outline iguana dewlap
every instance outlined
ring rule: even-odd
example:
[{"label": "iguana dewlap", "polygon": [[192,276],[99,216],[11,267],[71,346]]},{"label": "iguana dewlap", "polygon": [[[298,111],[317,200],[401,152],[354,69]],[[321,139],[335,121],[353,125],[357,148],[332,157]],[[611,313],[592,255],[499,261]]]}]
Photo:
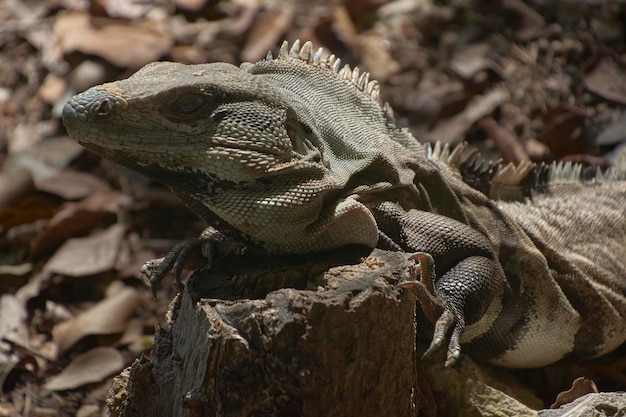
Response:
[{"label": "iguana dewlap", "polygon": [[[454,362],[462,349],[505,367],[537,367],[562,360],[597,356],[609,352],[626,340],[626,182],[618,171],[583,183],[575,166],[558,166],[541,171],[550,178],[533,188],[520,185],[533,174],[533,167],[527,164],[515,171],[503,170],[495,174],[491,195],[521,195],[516,201],[495,200],[462,180],[462,147],[451,154],[420,145],[407,130],[397,127],[388,107],[378,101],[378,85],[366,74],[340,65],[339,59],[296,42],[290,50],[285,42],[278,57],[239,66],[221,63],[189,65],[162,62],[148,65],[127,79],[94,87],[72,98],[63,109],[63,121],[71,137],[96,153],[142,173],[168,186],[173,192],[212,227],[203,240],[211,248],[230,250],[230,245],[273,254],[310,253],[354,244],[404,251],[420,261],[422,283],[415,283],[426,313],[437,322],[432,349],[448,340],[448,363]],[[157,267],[158,276],[168,271],[187,252],[183,246]]]}]

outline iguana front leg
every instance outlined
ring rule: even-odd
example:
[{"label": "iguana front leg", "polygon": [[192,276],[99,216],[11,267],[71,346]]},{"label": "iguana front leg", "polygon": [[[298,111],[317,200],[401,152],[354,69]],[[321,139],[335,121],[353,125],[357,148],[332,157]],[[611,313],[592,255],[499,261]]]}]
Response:
[{"label": "iguana front leg", "polygon": [[415,288],[417,297],[425,316],[436,325],[431,343],[423,356],[427,356],[443,344],[449,331],[453,331],[449,338],[446,366],[453,364],[459,358],[461,350],[461,338],[467,326],[473,326],[473,333],[479,335],[489,330],[491,322],[500,306],[499,302],[506,284],[505,276],[489,240],[471,227],[452,219],[432,213],[415,210],[404,211],[399,205],[392,203],[383,203],[373,211],[383,237],[381,241],[383,246],[387,246],[390,241],[397,245],[396,249],[415,253],[411,256],[419,262],[420,280],[407,281],[399,285],[405,288]]},{"label": "iguana front leg", "polygon": [[173,270],[175,275],[176,282],[181,292],[184,287],[180,279],[181,274],[183,269],[196,269],[208,265],[230,254],[240,254],[243,250],[243,246],[211,227],[207,227],[198,238],[179,243],[172,248],[165,257],[149,260],[141,267],[141,272],[147,279],[155,298],[158,285],[169,271]]}]

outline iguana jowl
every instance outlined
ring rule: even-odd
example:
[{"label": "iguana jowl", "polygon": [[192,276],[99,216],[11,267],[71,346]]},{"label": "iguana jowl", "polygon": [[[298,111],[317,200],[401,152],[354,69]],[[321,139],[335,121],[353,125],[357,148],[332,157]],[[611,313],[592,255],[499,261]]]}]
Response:
[{"label": "iguana jowl", "polygon": [[[505,169],[493,175],[493,195],[526,190],[520,201],[496,200],[464,182],[457,168],[463,148],[450,153],[421,146],[406,129],[397,128],[389,109],[378,101],[378,85],[365,73],[341,66],[338,58],[313,52],[310,42],[290,48],[284,43],[278,57],[239,66],[221,63],[194,65],[152,63],[125,80],[94,87],[71,99],[63,110],[63,121],[70,135],[87,148],[165,184],[213,228],[202,239],[210,248],[227,251],[239,245],[270,254],[310,253],[354,244],[417,253],[424,284],[416,283],[425,312],[437,322],[431,350],[442,344],[451,328],[447,364],[456,361],[461,347],[502,366],[537,367],[568,358],[590,357],[609,352],[626,340],[626,181],[598,176],[584,184],[573,167],[556,166],[547,171],[553,177],[536,189],[521,187],[532,167],[526,164],[511,173]],[[181,246],[156,266],[153,281],[184,260],[187,246]]]}]

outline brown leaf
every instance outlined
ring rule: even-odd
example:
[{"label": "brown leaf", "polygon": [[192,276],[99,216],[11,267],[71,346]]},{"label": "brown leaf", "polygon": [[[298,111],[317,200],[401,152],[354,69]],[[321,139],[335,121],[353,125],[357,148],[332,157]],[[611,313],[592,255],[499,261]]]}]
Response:
[{"label": "brown leaf", "polygon": [[509,131],[501,127],[491,118],[484,118],[479,121],[479,125],[494,142],[505,163],[511,162],[517,164],[523,161],[528,161],[529,157],[517,138],[512,135]]},{"label": "brown leaf", "polygon": [[137,69],[148,63],[155,61],[167,53],[173,45],[173,39],[171,35],[145,26],[139,26],[112,19],[100,19],[92,21],[88,13],[73,12],[60,15],[54,24],[54,32],[58,39],[61,49],[65,53],[76,51],[99,56],[119,67]]},{"label": "brown leaf", "polygon": [[193,11],[198,11],[204,7],[208,0],[174,0],[174,4],[178,7],[184,10]]},{"label": "brown leaf", "polygon": [[43,388],[52,391],[57,391],[73,389],[90,383],[99,382],[103,380],[107,377],[122,370],[126,364],[123,356],[117,349],[106,347],[97,347],[77,357],[59,374],[51,378],[44,384]]},{"label": "brown leaf", "polygon": [[99,191],[110,191],[111,189],[108,183],[91,174],[74,171],[64,170],[53,176],[37,182],[36,187],[38,189],[61,197],[66,200],[76,200],[84,198],[93,193]]},{"label": "brown leaf", "polygon": [[122,224],[115,224],[106,230],[85,238],[77,238],[69,239],[54,255],[47,263],[44,268],[47,271],[69,276],[77,277],[95,274],[113,269],[116,264],[116,260],[120,247],[121,242],[126,230],[126,226]]},{"label": "brown leaf", "polygon": [[78,203],[71,203],[67,204],[58,212],[53,216],[42,231],[35,236],[31,243],[31,257],[35,258],[43,252],[55,247],[70,238],[93,229],[106,215],[115,214],[119,206],[120,192],[97,192],[86,199]]},{"label": "brown leaf", "polygon": [[611,58],[605,57],[588,73],[584,77],[585,84],[588,90],[606,99],[614,101],[622,104],[626,104],[626,70],[623,65],[620,65]]},{"label": "brown leaf", "polygon": [[27,320],[28,314],[24,304],[17,297],[11,294],[4,294],[0,296],[0,329],[0,386],[3,386],[5,379],[9,374],[20,362],[20,358],[6,342],[9,342],[14,345],[28,346],[28,331]]},{"label": "brown leaf", "polygon": [[537,138],[546,144],[555,158],[560,159],[566,155],[587,153],[593,151],[593,144],[585,135],[586,120],[588,116],[584,110],[568,104],[560,104],[553,108],[549,109],[544,117],[545,128]]},{"label": "brown leaf", "polygon": [[580,377],[573,381],[572,386],[569,390],[562,392],[558,394],[554,403],[549,407],[552,409],[556,409],[566,404],[570,403],[579,398],[590,393],[597,393],[598,390],[595,384],[592,380],[582,377]]},{"label": "brown leaf", "polygon": [[501,0],[502,13],[508,16],[508,20],[515,29],[516,39],[523,41],[529,41],[538,37],[544,32],[546,24],[543,16],[520,0]]},{"label": "brown leaf", "polygon": [[496,110],[509,96],[505,89],[495,89],[484,95],[476,96],[469,102],[464,111],[457,115],[448,119],[442,120],[437,124],[433,130],[428,133],[428,140],[433,141],[439,141],[443,143],[456,143],[460,142],[465,134],[474,123]]},{"label": "brown leaf", "polygon": [[149,1],[123,0],[95,0],[94,2],[104,9],[109,16],[123,18],[131,20],[140,18],[147,14],[151,10],[155,8],[155,2]]},{"label": "brown leaf", "polygon": [[129,287],[125,287],[117,293],[104,299],[88,310],[71,319],[61,323],[55,326],[52,331],[53,339],[58,346],[59,356],[63,353],[86,335],[97,335],[120,334],[124,332],[131,316],[139,301],[139,296],[137,290]]},{"label": "brown leaf", "polygon": [[0,175],[0,208],[9,207],[17,201],[23,196],[35,190],[33,181],[29,171],[24,168],[20,168],[9,175]]},{"label": "brown leaf", "polygon": [[26,324],[26,320],[28,315],[26,311],[25,306],[17,297],[11,294],[4,294],[0,296],[0,317],[3,317],[0,321],[0,340],[8,341],[22,345],[27,345],[27,341],[28,329]]},{"label": "brown leaf", "polygon": [[48,75],[39,89],[38,93],[41,98],[46,102],[50,104],[54,104],[61,98],[65,91],[66,87],[66,83],[65,79],[55,75],[51,74]]},{"label": "brown leaf", "polygon": [[250,62],[255,62],[262,58],[264,58],[268,51],[272,49],[284,34],[291,24],[296,8],[292,5],[288,5],[276,11],[269,11],[262,14],[259,17],[251,26],[246,39],[246,43],[242,50],[241,55],[242,60]]},{"label": "brown leaf", "polygon": [[491,53],[491,46],[485,42],[481,42],[468,45],[458,50],[450,62],[450,69],[462,78],[466,80],[471,80],[475,75],[484,70],[496,67],[492,60],[487,56]]},{"label": "brown leaf", "polygon": [[605,125],[601,132],[599,134],[596,140],[599,145],[603,146],[610,145],[614,145],[626,142],[626,111],[623,112],[613,119],[612,121]]}]

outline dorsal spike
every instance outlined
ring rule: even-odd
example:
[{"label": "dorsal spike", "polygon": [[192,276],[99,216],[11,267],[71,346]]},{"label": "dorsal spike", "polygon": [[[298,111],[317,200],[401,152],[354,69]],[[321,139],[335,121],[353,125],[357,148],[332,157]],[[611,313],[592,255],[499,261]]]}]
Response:
[{"label": "dorsal spike", "polygon": [[373,89],[370,95],[374,100],[379,100],[380,89],[378,85],[379,84],[376,84]]},{"label": "dorsal spike", "polygon": [[365,92],[370,95],[372,95],[373,90],[377,87],[378,84],[377,81],[373,80],[371,81],[369,81],[366,87]]},{"label": "dorsal spike", "polygon": [[458,168],[459,168],[461,159],[461,157],[463,153],[467,147],[467,143],[465,142],[461,142],[456,146],[450,154],[450,155],[447,161],[448,165]]},{"label": "dorsal spike", "polygon": [[389,103],[387,102],[385,102],[383,106],[383,108],[385,112],[388,116],[389,118],[393,118],[394,116],[393,109]]},{"label": "dorsal spike", "polygon": [[281,45],[279,52],[279,57],[284,58],[288,58],[289,54],[289,46],[287,41],[283,41],[283,42]]},{"label": "dorsal spike", "polygon": [[433,160],[437,160],[441,158],[440,157],[442,150],[442,143],[439,141],[438,140],[435,144],[433,149],[431,153],[431,157]]},{"label": "dorsal spike", "polygon": [[492,181],[495,184],[510,186],[519,186],[521,183],[528,175],[534,166],[532,162],[523,159],[519,164],[508,163],[505,167],[500,167],[493,176]]},{"label": "dorsal spike", "polygon": [[425,142],[424,148],[426,155],[426,156],[428,160],[432,160],[433,152],[433,147],[431,143],[427,142],[426,144]]},{"label": "dorsal spike", "polygon": [[347,64],[338,72],[339,76],[346,80],[350,81],[351,80],[352,70],[349,64]]},{"label": "dorsal spike", "polygon": [[[304,42],[301,47],[300,40],[295,40],[291,46],[287,41],[283,41],[280,48],[276,59],[291,59],[301,61],[311,66],[324,68],[334,72],[340,78],[350,82],[358,90],[366,94],[380,106],[391,119],[393,118],[393,112],[390,106],[386,103],[382,103],[380,99],[380,88],[378,84],[375,80],[371,80],[368,72],[362,71],[357,67],[352,68],[348,63],[342,67],[341,59],[332,54],[326,57],[323,47],[314,52],[312,42],[308,41]],[[275,59],[273,53],[269,52],[265,57],[266,61],[271,61]]]},{"label": "dorsal spike", "polygon": [[298,39],[296,40],[295,40],[290,50],[289,51],[289,57],[293,59],[297,59],[299,58],[300,46],[300,40]]},{"label": "dorsal spike", "polygon": [[369,73],[367,72],[363,72],[360,76],[358,82],[358,88],[364,91],[367,84],[368,84],[369,80]]},{"label": "dorsal spike", "polygon": [[337,58],[335,58],[333,64],[332,63],[332,68],[333,72],[338,73],[339,73],[340,66],[341,64],[341,59]]},{"label": "dorsal spike", "polygon": [[358,86],[360,71],[358,67],[355,67],[352,72],[351,76],[351,80],[354,85],[357,86]]},{"label": "dorsal spike", "polygon": [[321,61],[321,58],[323,54],[323,48],[320,47],[315,54],[313,59],[313,63],[316,65],[319,65]]},{"label": "dorsal spike", "polygon": [[301,49],[300,48],[299,55],[300,59],[301,59],[308,63],[312,62],[313,58],[313,45],[311,41],[306,41],[308,42],[305,42]]},{"label": "dorsal spike", "polygon": [[[596,181],[601,183],[606,181],[606,177],[605,175],[602,171],[599,166],[596,168],[596,172],[594,176],[594,181]],[[607,169],[607,174],[611,173],[610,172],[610,168],[608,171]]]}]

